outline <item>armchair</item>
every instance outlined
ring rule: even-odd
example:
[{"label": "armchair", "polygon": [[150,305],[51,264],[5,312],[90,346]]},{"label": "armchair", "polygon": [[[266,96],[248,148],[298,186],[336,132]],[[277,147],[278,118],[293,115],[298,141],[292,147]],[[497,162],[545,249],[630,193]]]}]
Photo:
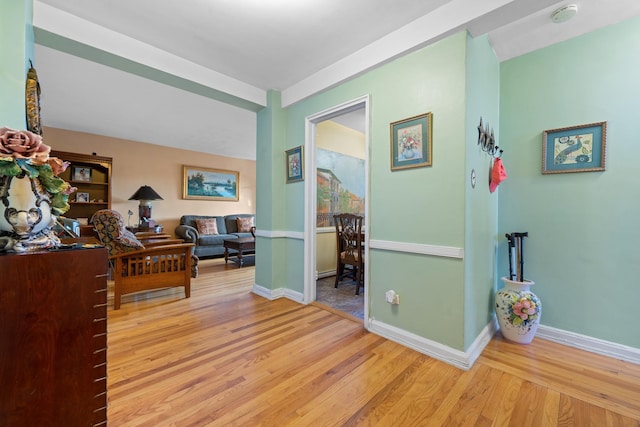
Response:
[{"label": "armchair", "polygon": [[190,298],[190,291],[191,277],[197,277],[197,265],[198,259],[192,253],[194,244],[190,243],[171,244],[155,243],[146,247],[130,232],[125,227],[123,218],[118,212],[111,210],[99,210],[92,216],[91,220],[99,240],[107,247],[114,274],[114,310],[120,309],[122,295],[147,290],[179,286],[184,287],[185,297]]}]

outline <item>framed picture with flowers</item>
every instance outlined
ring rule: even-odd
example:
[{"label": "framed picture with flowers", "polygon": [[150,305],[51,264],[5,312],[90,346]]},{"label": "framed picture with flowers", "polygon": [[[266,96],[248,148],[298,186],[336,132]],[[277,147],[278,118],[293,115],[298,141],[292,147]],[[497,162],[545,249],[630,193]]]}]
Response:
[{"label": "framed picture with flowers", "polygon": [[542,174],[601,171],[605,171],[606,145],[606,122],[594,123],[543,131],[542,164]]},{"label": "framed picture with flowers", "polygon": [[419,167],[432,166],[432,112],[419,115],[390,123],[391,167],[391,171]]},{"label": "framed picture with flowers", "polygon": [[285,151],[286,160],[286,183],[298,182],[304,180],[304,155],[303,146],[299,146]]}]

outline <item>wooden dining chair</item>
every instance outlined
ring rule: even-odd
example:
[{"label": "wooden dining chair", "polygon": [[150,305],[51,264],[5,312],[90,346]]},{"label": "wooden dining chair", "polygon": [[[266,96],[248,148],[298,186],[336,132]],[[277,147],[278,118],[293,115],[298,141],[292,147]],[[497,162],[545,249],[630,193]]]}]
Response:
[{"label": "wooden dining chair", "polygon": [[356,295],[359,295],[360,287],[364,285],[364,265],[363,252],[364,235],[362,231],[363,217],[351,214],[339,214],[334,216],[334,220],[336,229],[337,255],[336,274],[335,287],[337,288],[340,281],[345,277],[350,276],[352,280],[356,285]]}]

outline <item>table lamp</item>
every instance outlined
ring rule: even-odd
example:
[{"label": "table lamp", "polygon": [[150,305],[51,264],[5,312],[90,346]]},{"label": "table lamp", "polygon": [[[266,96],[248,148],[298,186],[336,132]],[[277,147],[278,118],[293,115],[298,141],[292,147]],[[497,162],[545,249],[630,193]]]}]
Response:
[{"label": "table lamp", "polygon": [[139,200],[139,228],[144,229],[149,228],[151,220],[151,200],[163,200],[163,198],[149,186],[143,184],[128,200]]}]

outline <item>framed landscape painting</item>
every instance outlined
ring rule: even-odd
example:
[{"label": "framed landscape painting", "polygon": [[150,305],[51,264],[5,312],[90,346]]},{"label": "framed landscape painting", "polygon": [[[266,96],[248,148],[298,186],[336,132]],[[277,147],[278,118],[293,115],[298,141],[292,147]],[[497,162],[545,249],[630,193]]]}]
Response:
[{"label": "framed landscape painting", "polygon": [[184,173],[183,180],[183,199],[206,200],[235,201],[239,201],[239,172],[235,171],[224,170],[185,165],[183,168]]},{"label": "framed landscape painting", "polygon": [[605,171],[606,145],[606,121],[588,124],[543,131],[542,174],[600,171]]}]

